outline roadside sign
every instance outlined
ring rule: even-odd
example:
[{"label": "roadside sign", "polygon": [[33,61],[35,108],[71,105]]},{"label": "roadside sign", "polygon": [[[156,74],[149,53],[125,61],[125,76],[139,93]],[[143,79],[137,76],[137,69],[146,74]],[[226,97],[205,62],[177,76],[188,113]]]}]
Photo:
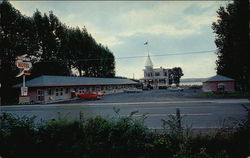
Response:
[{"label": "roadside sign", "polygon": [[25,56],[27,56],[27,54],[25,54],[21,56],[17,56],[16,59],[17,60],[25,61],[29,62],[30,60],[30,58]]},{"label": "roadside sign", "polygon": [[31,62],[24,62],[20,60],[17,60],[16,62],[16,66],[19,68],[26,70],[27,70],[31,69],[32,65]]},{"label": "roadside sign", "polygon": [[23,100],[22,96],[23,97],[25,98],[27,96],[28,96],[28,87],[25,86],[25,77],[26,75],[30,75],[30,72],[27,70],[30,70],[32,66],[32,63],[30,62],[30,58],[25,56],[27,56],[27,54],[25,54],[21,56],[17,56],[16,59],[16,63],[15,61],[16,66],[22,71],[15,77],[18,77],[23,76],[23,86],[21,88],[21,102],[26,102],[27,101],[29,100],[29,97],[28,100],[27,99],[27,98],[23,101],[22,98]]},{"label": "roadside sign", "polygon": [[23,75],[24,74],[24,70],[23,70],[17,75],[15,76],[18,77],[19,77]]},{"label": "roadside sign", "polygon": [[27,75],[25,76],[30,75],[31,75],[30,71],[28,71],[24,70],[24,75]]},{"label": "roadside sign", "polygon": [[28,87],[21,87],[21,96],[27,96],[28,94]]}]

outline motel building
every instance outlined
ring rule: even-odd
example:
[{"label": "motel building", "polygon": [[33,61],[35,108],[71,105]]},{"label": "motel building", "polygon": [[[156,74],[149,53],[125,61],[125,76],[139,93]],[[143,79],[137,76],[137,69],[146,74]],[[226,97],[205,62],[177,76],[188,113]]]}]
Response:
[{"label": "motel building", "polygon": [[224,92],[235,92],[235,80],[231,78],[224,76],[220,75],[216,75],[212,77],[211,77],[204,82],[203,81],[203,86],[202,88],[204,92],[213,92],[217,93]]},{"label": "motel building", "polygon": [[[128,79],[112,78],[105,78],[83,77],[61,76],[50,76],[45,75],[38,77],[28,81],[25,84],[28,89],[28,96],[25,97],[24,101],[20,101],[23,97],[18,98],[20,103],[24,102],[39,103],[47,103],[59,101],[68,100],[74,98],[76,94],[81,94],[87,91],[99,91],[105,94],[120,93],[129,88],[135,87],[138,83],[134,81]],[[13,87],[17,88],[21,88],[23,84],[18,84]]]}]

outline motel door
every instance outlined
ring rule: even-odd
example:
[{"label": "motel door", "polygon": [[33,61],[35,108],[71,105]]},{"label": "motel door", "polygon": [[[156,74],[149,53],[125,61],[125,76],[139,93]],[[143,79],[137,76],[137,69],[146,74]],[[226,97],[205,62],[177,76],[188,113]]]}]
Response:
[{"label": "motel door", "polygon": [[44,101],[44,90],[42,89],[38,89],[37,92],[37,101],[42,102]]},{"label": "motel door", "polygon": [[55,91],[55,99],[58,100],[64,99],[63,96],[64,98],[63,93],[63,88],[56,88]]}]

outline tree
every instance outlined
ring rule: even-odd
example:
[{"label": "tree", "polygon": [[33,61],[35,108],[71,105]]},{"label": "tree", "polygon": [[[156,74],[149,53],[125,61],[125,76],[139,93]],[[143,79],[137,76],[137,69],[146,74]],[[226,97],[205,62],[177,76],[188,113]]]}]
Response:
[{"label": "tree", "polygon": [[59,48],[61,48],[63,43],[64,44],[65,44],[64,37],[66,36],[64,28],[58,18],[54,15],[52,11],[49,12],[49,15],[45,14],[42,16],[41,12],[37,10],[33,15],[34,23],[36,30],[37,40],[37,45],[39,48],[39,50],[35,57],[34,64],[32,71],[32,78],[35,77],[42,75],[70,75],[70,69],[67,64],[67,60],[65,61],[64,59],[67,59],[61,54],[66,52]]},{"label": "tree", "polygon": [[250,89],[250,73],[249,50],[250,43],[249,40],[249,1],[245,0],[233,0],[235,1],[230,3],[225,7],[220,7],[217,12],[218,16],[218,20],[212,24],[212,28],[216,34],[215,43],[217,47],[217,52],[218,58],[216,62],[217,68],[217,74],[224,75],[235,79],[238,84],[238,88],[245,91]]},{"label": "tree", "polygon": [[93,77],[115,77],[115,66],[114,55],[107,47],[103,47],[102,45],[97,43],[85,27],[83,29],[77,28],[71,28],[61,23],[59,19],[50,10],[49,14],[43,14],[37,10],[31,18],[23,15],[17,10],[6,0],[4,0],[0,5],[0,77],[2,102],[6,103],[15,98],[12,86],[21,82],[21,79],[15,77],[19,71],[15,64],[15,58],[26,53],[31,59],[33,66],[31,72],[31,76],[26,77],[29,79],[42,75],[73,75],[71,70],[76,69],[79,71],[80,76]]},{"label": "tree", "polygon": [[179,67],[175,67],[169,70],[169,82],[170,86],[172,83],[176,84],[177,88],[179,85],[181,76],[183,76],[184,75],[181,68]]},{"label": "tree", "polygon": [[0,82],[2,85],[1,91],[2,101],[4,103],[13,101],[13,97],[16,91],[12,89],[12,85],[21,81],[15,77],[17,75],[18,71],[15,65],[15,57],[20,55],[27,54],[32,56],[37,49],[36,44],[36,40],[34,32],[34,27],[32,19],[24,16],[17,10],[7,1],[3,1],[0,5],[0,69]]}]

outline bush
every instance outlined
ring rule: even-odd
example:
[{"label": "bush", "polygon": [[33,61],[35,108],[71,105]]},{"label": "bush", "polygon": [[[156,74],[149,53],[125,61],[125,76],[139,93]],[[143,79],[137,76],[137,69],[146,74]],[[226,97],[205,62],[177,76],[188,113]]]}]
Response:
[{"label": "bush", "polygon": [[143,123],[145,116],[139,119],[133,119],[132,116],[137,112],[132,112],[130,116],[126,117],[120,117],[118,109],[114,109],[118,117],[112,118],[103,118],[98,116],[93,118],[85,119],[78,121],[68,121],[64,119],[46,121],[39,124],[34,124],[35,117],[30,118],[26,117],[18,118],[5,113],[0,116],[1,120],[0,147],[0,155],[4,158],[20,157],[53,158],[57,157],[64,158],[84,158],[101,157],[108,158],[112,157],[121,158],[129,157],[148,158],[152,157],[155,158],[167,157],[172,158],[245,158],[249,155],[250,141],[249,108],[248,111],[248,119],[241,124],[236,132],[227,132],[223,130],[218,131],[215,135],[193,135],[188,133],[181,127],[178,119],[172,116],[167,120],[163,121],[165,129],[163,132],[151,132]]}]

